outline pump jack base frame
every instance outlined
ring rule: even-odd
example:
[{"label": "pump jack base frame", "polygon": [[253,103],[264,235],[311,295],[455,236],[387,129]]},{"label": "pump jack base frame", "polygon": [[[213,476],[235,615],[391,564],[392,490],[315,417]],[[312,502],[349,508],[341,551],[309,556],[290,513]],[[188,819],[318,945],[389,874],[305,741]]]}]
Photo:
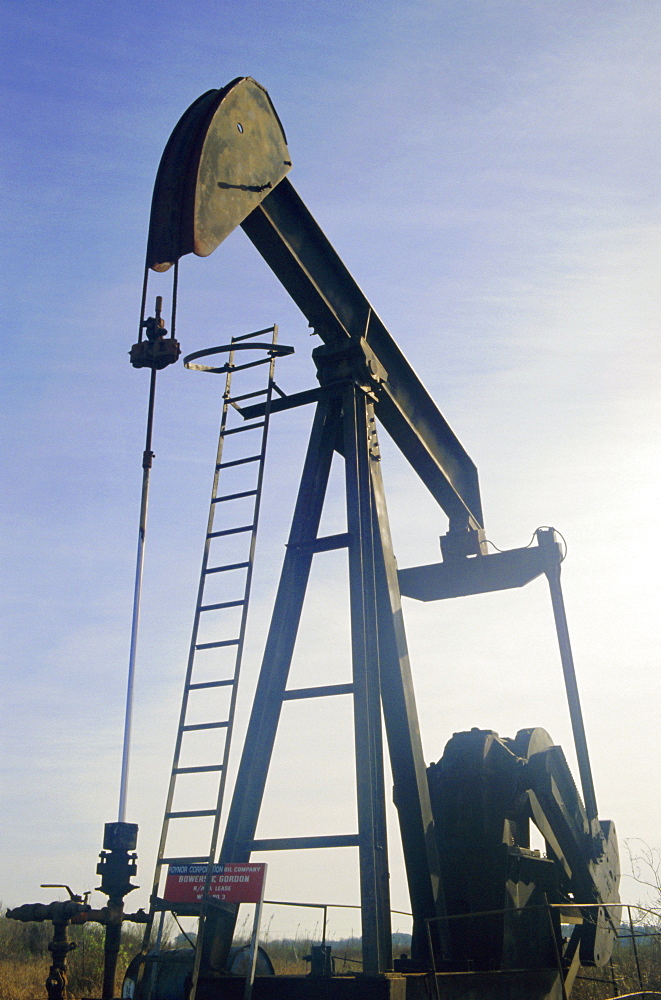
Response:
[{"label": "pump jack base frame", "polygon": [[[252,1000],[428,1000],[431,996],[439,1000],[464,1000],[475,997],[487,997],[491,1000],[529,1000],[533,997],[549,1000],[562,1000],[562,988],[558,972],[550,969],[529,970],[484,972],[462,972],[437,974],[435,990],[432,973],[386,974],[372,977],[357,975],[335,975],[329,978],[283,975],[256,977],[253,986]],[[243,1000],[244,980],[240,977],[223,977],[199,982],[195,1000]]]}]

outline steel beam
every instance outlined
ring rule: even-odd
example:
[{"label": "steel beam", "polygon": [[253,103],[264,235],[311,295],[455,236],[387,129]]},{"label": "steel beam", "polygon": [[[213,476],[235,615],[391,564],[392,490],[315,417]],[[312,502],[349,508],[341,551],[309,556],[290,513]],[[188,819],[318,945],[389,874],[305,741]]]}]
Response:
[{"label": "steel beam", "polygon": [[425,602],[521,587],[546,573],[547,555],[538,545],[468,558],[462,557],[449,559],[439,563],[403,568],[398,573],[401,595]]},{"label": "steel beam", "polygon": [[343,394],[343,412],[350,589],[351,631],[354,707],[354,730],[359,837],[363,970],[368,976],[392,970],[392,951],[381,707],[381,687],[377,615],[376,545],[372,499],[367,397],[363,390],[352,383]]},{"label": "steel beam", "polygon": [[325,343],[340,345],[348,339],[358,340],[363,337],[388,376],[377,391],[376,414],[421,479],[457,527],[483,527],[483,516],[476,468],[411,366],[289,181],[285,177],[240,225]]},{"label": "steel beam", "polygon": [[[422,746],[395,560],[374,427],[373,445],[370,466],[373,502],[374,531],[376,539],[376,572],[378,603],[378,632],[381,693],[388,747],[393,779],[393,797],[397,808],[414,923],[412,949],[412,958],[428,957],[427,921],[432,921],[433,934],[438,936],[439,956],[446,957],[448,953],[446,921],[437,922],[446,915],[426,768]],[[368,412],[373,424],[372,407],[368,403]]]},{"label": "steel beam", "polygon": [[451,520],[451,530],[484,527],[476,468],[419,379],[285,175],[292,166],[284,131],[266,90],[251,78],[237,78],[224,88],[209,92],[193,103],[178,122],[163,153],[153,194],[146,265],[156,270],[165,270],[183,255],[192,252],[204,256],[212,252],[239,224],[243,229],[325,343],[339,346],[346,341],[365,339],[377,365],[386,372],[378,393],[377,416]]},{"label": "steel beam", "polygon": [[545,570],[549,585],[572,728],[585,806],[590,823],[592,837],[597,838],[600,831],[596,798],[587,742],[569,634],[561,582],[561,567],[562,557],[553,529],[537,529],[537,538],[540,549],[546,556],[546,565]]}]

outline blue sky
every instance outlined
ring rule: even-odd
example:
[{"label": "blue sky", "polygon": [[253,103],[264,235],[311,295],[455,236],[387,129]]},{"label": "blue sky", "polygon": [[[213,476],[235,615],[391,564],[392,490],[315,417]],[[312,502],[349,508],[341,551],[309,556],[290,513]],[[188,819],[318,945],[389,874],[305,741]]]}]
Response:
[{"label": "blue sky", "polygon": [[[659,846],[658,761],[659,353],[659,7],[650,0],[564,2],[463,0],[364,3],[316,2],[154,3],[3,0],[3,184],[4,466],[3,648],[5,653],[1,899],[9,905],[45,897],[38,882],[59,881],[90,889],[104,822],[116,817],[147,378],[126,361],[135,336],[151,191],[162,148],[180,115],[201,92],[248,74],[267,87],[285,128],[294,165],[291,180],[415,367],[479,468],[488,535],[500,548],[525,544],[538,524],[555,524],[568,539],[565,592],[601,814],[616,821],[621,839],[639,837]],[[177,368],[160,375],[128,818],[140,823],[140,885],[149,884],[174,736],[205,524],[218,411],[218,385]],[[426,755],[437,760],[452,732],[476,725],[510,734],[540,724],[574,757],[546,594],[538,582],[522,592],[405,609]],[[306,323],[241,232],[236,232],[208,259],[182,262],[178,334],[186,353],[276,321],[298,353],[280,369],[287,391],[314,383]],[[338,717],[329,736],[314,722],[281,734],[263,833],[347,832],[353,823],[347,719]],[[247,715],[311,414],[301,411],[279,418],[273,429],[241,719]],[[346,672],[346,591],[340,562],[317,574],[294,670],[311,680]],[[386,441],[384,471],[399,565],[434,561],[446,520]],[[270,875],[272,897],[291,899],[293,872],[309,900],[357,901],[353,859],[335,854],[332,880],[307,858],[299,871],[285,857]],[[400,863],[393,845],[393,906],[407,908]],[[153,278],[149,295],[169,296],[168,276]],[[313,787],[323,788],[310,819],[305,810]],[[625,881],[627,899],[641,894]]]}]

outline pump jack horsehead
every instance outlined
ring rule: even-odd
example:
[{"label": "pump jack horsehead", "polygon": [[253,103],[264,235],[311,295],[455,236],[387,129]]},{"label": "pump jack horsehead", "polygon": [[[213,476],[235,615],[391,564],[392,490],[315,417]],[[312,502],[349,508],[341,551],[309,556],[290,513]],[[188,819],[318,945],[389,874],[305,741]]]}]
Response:
[{"label": "pump jack horsehead", "polygon": [[[259,996],[423,996],[432,987],[438,996],[504,997],[567,998],[580,963],[602,966],[610,959],[617,920],[619,871],[614,824],[599,820],[560,586],[561,547],[552,528],[537,530],[537,545],[488,555],[476,468],[378,316],[286,178],[292,166],[283,128],[266,91],[251,78],[238,78],[222,89],[205,92],[183,115],[165,148],[154,189],[146,267],[165,272],[185,254],[210,255],[239,224],[304,314],[322,344],[312,351],[320,385],[305,392],[273,398],[268,414],[308,403],[317,407],[256,693],[219,856],[212,851],[208,863],[247,863],[253,851],[351,846],[359,852],[363,969],[361,976],[335,976],[327,965],[314,993],[314,975],[275,993],[277,977],[256,979]],[[522,586],[542,574],[549,580],[582,786],[580,797],[560,748],[540,729],[525,729],[509,740],[482,729],[454,735],[438,764],[425,768],[401,608],[401,595],[427,601]],[[340,694],[353,695],[358,819],[358,833],[256,840],[256,828],[283,700]],[[342,546],[348,548],[353,677],[350,684],[291,690],[287,682],[313,554]],[[396,570],[379,463],[377,421],[382,424],[449,519],[439,564]],[[197,997],[234,996],[227,970],[238,906],[210,898],[208,874],[203,902],[199,904],[200,934],[191,990]],[[411,958],[392,960],[382,734],[383,713],[414,924]],[[333,452],[343,455],[346,479],[347,532],[327,537],[318,533]],[[159,878],[167,859],[160,852],[150,914],[177,907],[162,897]],[[546,856],[530,849],[531,820],[546,838]],[[137,975],[136,996],[151,997],[150,974]],[[243,408],[245,418],[265,417],[265,403]]]}]

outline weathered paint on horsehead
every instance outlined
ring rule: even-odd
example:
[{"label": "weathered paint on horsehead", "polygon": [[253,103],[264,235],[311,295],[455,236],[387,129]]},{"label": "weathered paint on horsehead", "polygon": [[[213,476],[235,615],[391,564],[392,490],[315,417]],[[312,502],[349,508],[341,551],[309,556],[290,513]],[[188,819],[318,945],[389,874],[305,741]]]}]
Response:
[{"label": "weathered paint on horsehead", "polygon": [[153,194],[146,264],[156,271],[165,271],[182,256],[191,252],[207,257],[261,202],[286,175],[292,166],[283,128],[266,90],[251,77],[236,79],[223,88],[206,92],[191,105],[179,121],[163,152]]}]

